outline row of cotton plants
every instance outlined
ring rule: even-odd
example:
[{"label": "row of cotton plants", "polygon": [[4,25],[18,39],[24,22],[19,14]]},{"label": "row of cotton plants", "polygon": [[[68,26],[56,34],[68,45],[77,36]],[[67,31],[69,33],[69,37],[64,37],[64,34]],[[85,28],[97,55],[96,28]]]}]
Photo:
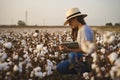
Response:
[{"label": "row of cotton plants", "polygon": [[[7,32],[5,33],[1,32],[0,35],[0,79],[3,80],[50,80],[65,80],[69,77],[62,79],[60,74],[56,72],[56,65],[60,62],[66,59],[67,59],[67,53],[65,53],[61,51],[58,50],[58,45],[63,42],[66,41],[72,41],[71,36],[69,31],[60,31],[52,33],[50,33],[46,31],[44,32],[36,30],[36,31],[32,33],[24,32],[19,33],[11,32]],[[89,58],[87,57],[83,57],[83,60],[81,61],[89,63],[90,67],[91,67],[91,71],[90,73],[86,72],[81,75],[74,76],[77,78],[71,78],[71,80],[75,79],[88,80],[119,80],[120,78],[120,33],[114,32],[107,32],[109,31],[101,32],[97,31],[96,33],[95,31],[95,41],[97,46],[96,48],[97,50],[93,52]]]}]

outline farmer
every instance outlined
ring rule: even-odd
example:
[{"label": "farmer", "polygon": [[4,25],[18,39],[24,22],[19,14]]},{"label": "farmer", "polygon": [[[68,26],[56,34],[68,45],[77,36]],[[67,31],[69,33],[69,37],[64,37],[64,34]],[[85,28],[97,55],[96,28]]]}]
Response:
[{"label": "farmer", "polygon": [[[79,48],[77,49],[72,49],[65,47],[67,46],[60,45],[59,48],[60,50],[69,51],[70,53],[68,55],[68,60],[66,60],[62,62],[60,62],[57,66],[57,71],[62,74],[77,74],[78,70],[77,72],[74,66],[78,63],[80,58],[84,56],[89,55],[94,49],[93,41],[94,42],[93,32],[89,26],[85,23],[84,18],[88,15],[86,14],[82,14],[79,10],[78,8],[72,8],[68,10],[66,14],[66,20],[64,24],[65,25],[69,24],[69,26],[70,26],[72,30],[72,35],[71,33],[73,40],[73,41],[77,41],[79,45]],[[81,73],[89,71],[87,67],[88,66],[84,66],[83,68],[82,66],[82,70]]]}]

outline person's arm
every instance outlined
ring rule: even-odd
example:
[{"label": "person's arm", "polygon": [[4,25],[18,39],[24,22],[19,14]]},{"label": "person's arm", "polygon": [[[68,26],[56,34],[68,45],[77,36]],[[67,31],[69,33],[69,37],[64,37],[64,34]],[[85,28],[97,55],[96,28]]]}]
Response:
[{"label": "person's arm", "polygon": [[80,48],[76,49],[73,49],[67,48],[66,51],[75,52],[83,52]]},{"label": "person's arm", "polygon": [[61,50],[71,52],[84,52],[80,49],[82,48],[75,49],[71,49],[66,47],[67,46],[60,45],[59,48]]}]

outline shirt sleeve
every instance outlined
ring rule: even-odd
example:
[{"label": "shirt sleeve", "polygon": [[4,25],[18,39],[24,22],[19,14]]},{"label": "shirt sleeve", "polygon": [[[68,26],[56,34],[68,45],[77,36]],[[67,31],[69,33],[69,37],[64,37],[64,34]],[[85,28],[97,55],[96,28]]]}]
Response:
[{"label": "shirt sleeve", "polygon": [[84,30],[84,36],[86,41],[88,41],[93,42],[94,40],[93,35],[93,31],[88,27],[87,26]]}]

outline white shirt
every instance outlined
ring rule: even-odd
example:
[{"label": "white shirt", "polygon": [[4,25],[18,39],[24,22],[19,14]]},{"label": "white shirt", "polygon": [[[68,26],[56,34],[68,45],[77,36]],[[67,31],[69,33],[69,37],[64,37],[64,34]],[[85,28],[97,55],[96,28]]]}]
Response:
[{"label": "white shirt", "polygon": [[[90,45],[85,43],[88,43],[89,41],[89,43],[94,41],[93,32],[89,26],[88,25],[84,25],[80,28],[79,28],[77,37],[77,41],[79,45],[80,49],[83,45],[85,47],[87,44],[87,46]],[[88,46],[87,48],[86,50],[88,50]],[[88,53],[86,51],[84,52]],[[84,50],[83,49],[83,51],[84,51]]]}]

